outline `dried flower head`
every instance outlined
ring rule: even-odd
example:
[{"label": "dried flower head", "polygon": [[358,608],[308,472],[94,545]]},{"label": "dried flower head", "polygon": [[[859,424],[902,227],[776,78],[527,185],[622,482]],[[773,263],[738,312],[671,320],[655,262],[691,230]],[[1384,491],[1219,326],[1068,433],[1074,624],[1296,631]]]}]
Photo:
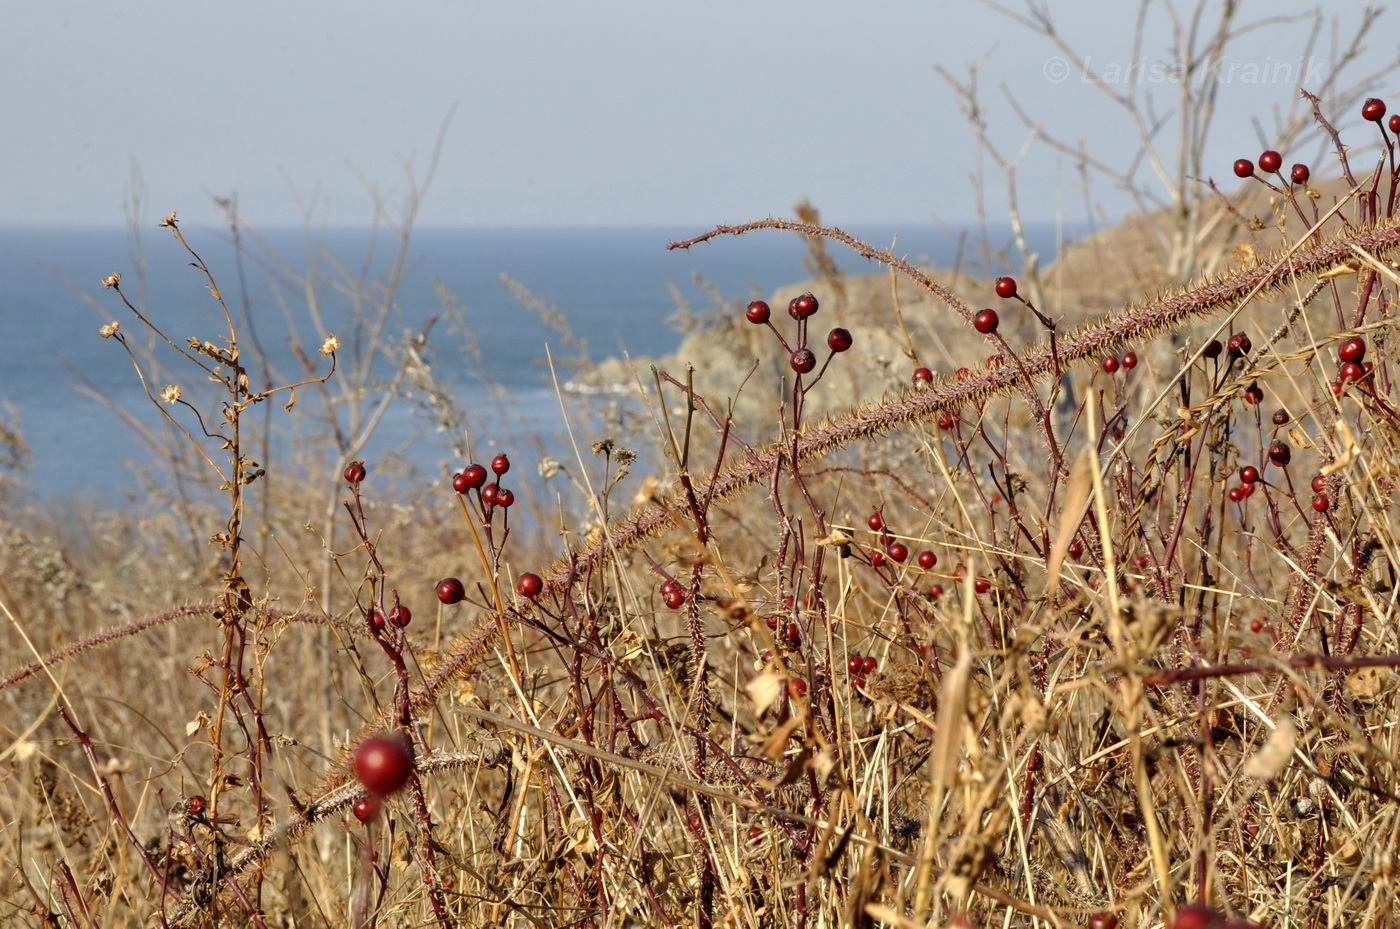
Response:
[{"label": "dried flower head", "polygon": [[611,438],[595,441],[590,448],[595,455],[608,456],[611,454],[614,447],[614,442]]},{"label": "dried flower head", "polygon": [[177,225],[176,212],[173,211],[159,221],[159,227],[174,227]]},{"label": "dried flower head", "polygon": [[618,463],[624,467],[629,465],[636,460],[637,456],[636,452],[630,449],[618,447],[614,454],[614,458]]},{"label": "dried flower head", "polygon": [[562,466],[556,459],[551,456],[546,455],[539,461],[538,468],[538,473],[543,479],[548,480],[560,473]]},{"label": "dried flower head", "polygon": [[99,332],[102,338],[106,339],[110,338],[118,332],[120,327],[119,322],[115,320],[108,324],[100,327]]},{"label": "dried flower head", "polygon": [[121,278],[121,273],[112,273],[103,279],[102,283],[105,288],[118,288]]},{"label": "dried flower head", "polygon": [[331,355],[339,348],[340,344],[337,337],[333,334],[327,336],[319,350],[322,355]]},{"label": "dried flower head", "polygon": [[178,386],[174,385],[166,385],[161,393],[161,398],[164,402],[172,404],[178,402],[181,396],[181,392]]}]

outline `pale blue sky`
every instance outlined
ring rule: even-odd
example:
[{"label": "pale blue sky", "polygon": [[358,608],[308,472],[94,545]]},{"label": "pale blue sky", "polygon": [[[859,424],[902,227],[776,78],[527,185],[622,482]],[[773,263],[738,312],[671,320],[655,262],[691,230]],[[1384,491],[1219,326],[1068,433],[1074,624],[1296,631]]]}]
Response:
[{"label": "pale blue sky", "polygon": [[[154,217],[174,208],[188,221],[216,221],[209,195],[238,192],[244,218],[254,225],[297,224],[308,208],[316,222],[359,225],[371,219],[368,183],[399,205],[407,163],[421,173],[449,111],[441,164],[418,221],[433,225],[676,225],[679,229],[790,212],[795,201],[809,196],[832,222],[967,221],[979,212],[974,139],[935,63],[956,71],[986,55],[982,80],[989,133],[1011,154],[1026,134],[998,87],[1004,82],[1047,128],[1112,162],[1128,164],[1138,147],[1125,121],[1079,73],[1056,74],[1051,44],[992,9],[969,2],[709,0],[705,3],[543,2],[384,2],[283,0],[229,3],[58,1],[7,5],[0,42],[0,170],[0,223],[120,223],[133,165],[140,167]],[[1276,109],[1292,105],[1297,81],[1249,81],[1242,72],[1221,84],[1218,129],[1210,149],[1216,180],[1230,180],[1229,162],[1260,149],[1255,117],[1270,132]],[[1049,2],[1063,35],[1101,68],[1131,67],[1135,3]],[[1070,160],[1038,147],[1022,171],[1020,194],[1028,219],[1051,219],[1061,207],[1081,216],[1083,198]],[[1230,61],[1240,65],[1275,66],[1303,54],[1308,25],[1276,25],[1242,37]],[[1396,59],[1396,13],[1382,18],[1355,78]],[[1302,1],[1246,2],[1239,22],[1313,9]],[[1139,67],[1167,52],[1167,19],[1158,12]],[[1097,185],[1093,197],[1111,216],[1130,204],[1108,185]],[[1002,218],[1003,183],[993,176],[985,189],[988,214]],[[1174,103],[1174,86],[1146,75],[1140,87],[1157,91],[1162,112]],[[1340,16],[1353,29],[1362,4],[1348,2]],[[1333,60],[1326,35],[1312,55],[1320,64]]]}]

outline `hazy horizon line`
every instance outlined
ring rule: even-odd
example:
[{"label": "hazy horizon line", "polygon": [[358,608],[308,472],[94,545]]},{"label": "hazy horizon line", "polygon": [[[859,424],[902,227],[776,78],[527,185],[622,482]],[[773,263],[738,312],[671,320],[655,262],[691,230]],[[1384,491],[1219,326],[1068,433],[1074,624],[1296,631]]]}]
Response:
[{"label": "hazy horizon line", "polygon": [[[685,228],[697,235],[721,225],[733,226],[757,221],[747,219],[737,222],[727,221],[698,224],[687,221],[620,223],[604,222],[594,223],[564,222],[551,224],[539,223],[415,223],[412,228],[416,231],[439,230],[465,231],[554,230],[625,230]],[[934,229],[958,229],[1011,226],[1011,220],[987,221],[978,219],[941,222],[929,219],[915,220],[852,220],[826,225],[840,229],[859,227],[892,227],[903,226]],[[33,228],[107,230],[133,228],[130,222],[88,221],[0,221],[0,229],[29,229]],[[266,230],[298,230],[357,231],[384,227],[369,223],[338,223],[308,224],[243,222],[239,228]],[[1080,225],[1078,222],[1055,219],[1023,220],[1020,224],[1027,226]],[[227,223],[213,223],[202,220],[181,220],[181,224],[209,228],[227,228]],[[141,228],[160,228],[156,219],[142,224]]]}]

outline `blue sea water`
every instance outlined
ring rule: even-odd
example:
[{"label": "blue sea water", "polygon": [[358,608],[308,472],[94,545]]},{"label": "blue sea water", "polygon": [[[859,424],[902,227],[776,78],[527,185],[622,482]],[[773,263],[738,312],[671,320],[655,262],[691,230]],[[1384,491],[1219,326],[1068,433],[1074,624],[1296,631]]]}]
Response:
[{"label": "blue sea water", "polygon": [[[801,260],[808,246],[799,236],[769,231],[716,239],[688,250],[667,251],[667,242],[703,232],[700,228],[417,229],[409,241],[385,330],[390,341],[409,337],[444,312],[443,293],[458,307],[465,330],[439,321],[428,340],[435,377],[470,411],[490,402],[486,382],[508,391],[517,425],[547,434],[563,425],[544,359],[547,345],[556,357],[578,353],[507,285],[506,276],[558,311],[595,360],[612,355],[655,356],[674,351],[682,337],[668,322],[681,298],[697,311],[712,307],[712,296],[745,301],[809,276]],[[149,461],[150,451],[113,407],[129,412],[137,424],[155,425],[159,419],[119,344],[98,336],[99,326],[117,319],[127,337],[144,337],[137,319],[101,281],[112,272],[123,273],[122,288],[177,343],[191,336],[212,340],[222,327],[222,312],[205,287],[206,281],[168,231],[101,228],[0,226],[0,415],[11,405],[32,456],[23,485],[37,497],[87,496],[114,500],[132,483],[125,464]],[[345,342],[355,335],[351,281],[361,278],[381,295],[399,242],[386,231],[276,229],[245,238],[242,255],[237,254],[225,230],[185,227],[186,238],[207,263],[234,314],[252,319],[241,337],[250,346],[252,333],[278,370],[298,373],[292,341],[313,356],[321,341],[311,325],[304,274],[316,267],[316,303],[326,328]],[[978,231],[876,225],[848,229],[878,247],[897,242],[897,253],[943,266],[970,262]],[[365,454],[389,448],[428,468],[443,458],[451,442],[405,404],[396,404]],[[1055,229],[1040,225],[1027,231],[1043,265],[1054,256]],[[878,270],[874,264],[832,242],[830,252],[849,274]],[[1006,229],[993,229],[989,244],[1001,249],[1010,243]],[[490,447],[496,440],[485,425],[473,442]],[[166,352],[177,375],[189,379],[189,371]],[[462,352],[468,332],[480,355]],[[78,391],[80,383],[110,403]],[[381,378],[393,375],[381,360]]]}]

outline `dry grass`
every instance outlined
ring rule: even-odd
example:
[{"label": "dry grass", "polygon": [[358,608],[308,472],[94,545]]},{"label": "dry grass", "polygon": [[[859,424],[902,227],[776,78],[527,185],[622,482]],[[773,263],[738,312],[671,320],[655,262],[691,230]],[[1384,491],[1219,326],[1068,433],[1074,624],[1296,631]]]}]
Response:
[{"label": "dry grass", "polygon": [[[94,925],[887,925],[1078,926],[1102,910],[1128,926],[1159,926],[1190,900],[1271,926],[1393,926],[1397,909],[1397,642],[1394,497],[1400,422],[1392,406],[1390,351],[1400,240],[1384,172],[1380,195],[1284,199],[1222,246],[1212,282],[1180,282],[1047,341],[1033,314],[1002,300],[1003,329],[984,344],[957,317],[976,288],[903,267],[927,301],[879,352],[861,281],[843,282],[857,342],[818,382],[795,380],[766,331],[742,322],[716,335],[734,356],[768,357],[742,392],[762,402],[731,419],[733,389],[676,370],[656,380],[672,471],[643,478],[617,443],[603,441],[569,466],[579,491],[557,558],[539,533],[505,532],[505,512],[436,486],[397,500],[376,472],[337,491],[344,505],[329,524],[292,502],[325,489],[285,479],[261,507],[257,479],[227,486],[207,526],[113,518],[86,544],[41,525],[2,534],[5,655],[67,649],[45,668],[0,682],[7,738],[0,759],[0,921]],[[361,735],[385,727],[412,735],[417,774],[365,825],[350,814],[361,793],[345,762]],[[1035,284],[1052,319],[1080,319],[1089,294],[1082,250]],[[904,347],[953,373],[842,412],[866,390],[913,368]],[[1338,345],[1360,332],[1375,369],[1334,397]],[[392,605],[395,590],[417,613],[407,629],[376,632],[366,613]],[[433,613],[430,591],[445,574],[465,580],[468,600]],[[1240,357],[1202,358],[1205,341],[1236,332],[1253,340]],[[175,539],[237,535],[194,567]],[[547,501],[534,470],[518,459],[504,483]],[[1132,349],[1139,365],[1109,377],[1097,360]],[[243,399],[236,358],[205,356]],[[1251,496],[1232,502],[1244,464],[1264,475]],[[525,571],[544,577],[537,600],[511,593]],[[1132,280],[1155,281],[1144,250],[1133,249]],[[1288,443],[1288,467],[1268,462],[1271,443]],[[777,307],[786,339],[803,337]],[[1312,506],[1317,474],[1327,508]]]}]

